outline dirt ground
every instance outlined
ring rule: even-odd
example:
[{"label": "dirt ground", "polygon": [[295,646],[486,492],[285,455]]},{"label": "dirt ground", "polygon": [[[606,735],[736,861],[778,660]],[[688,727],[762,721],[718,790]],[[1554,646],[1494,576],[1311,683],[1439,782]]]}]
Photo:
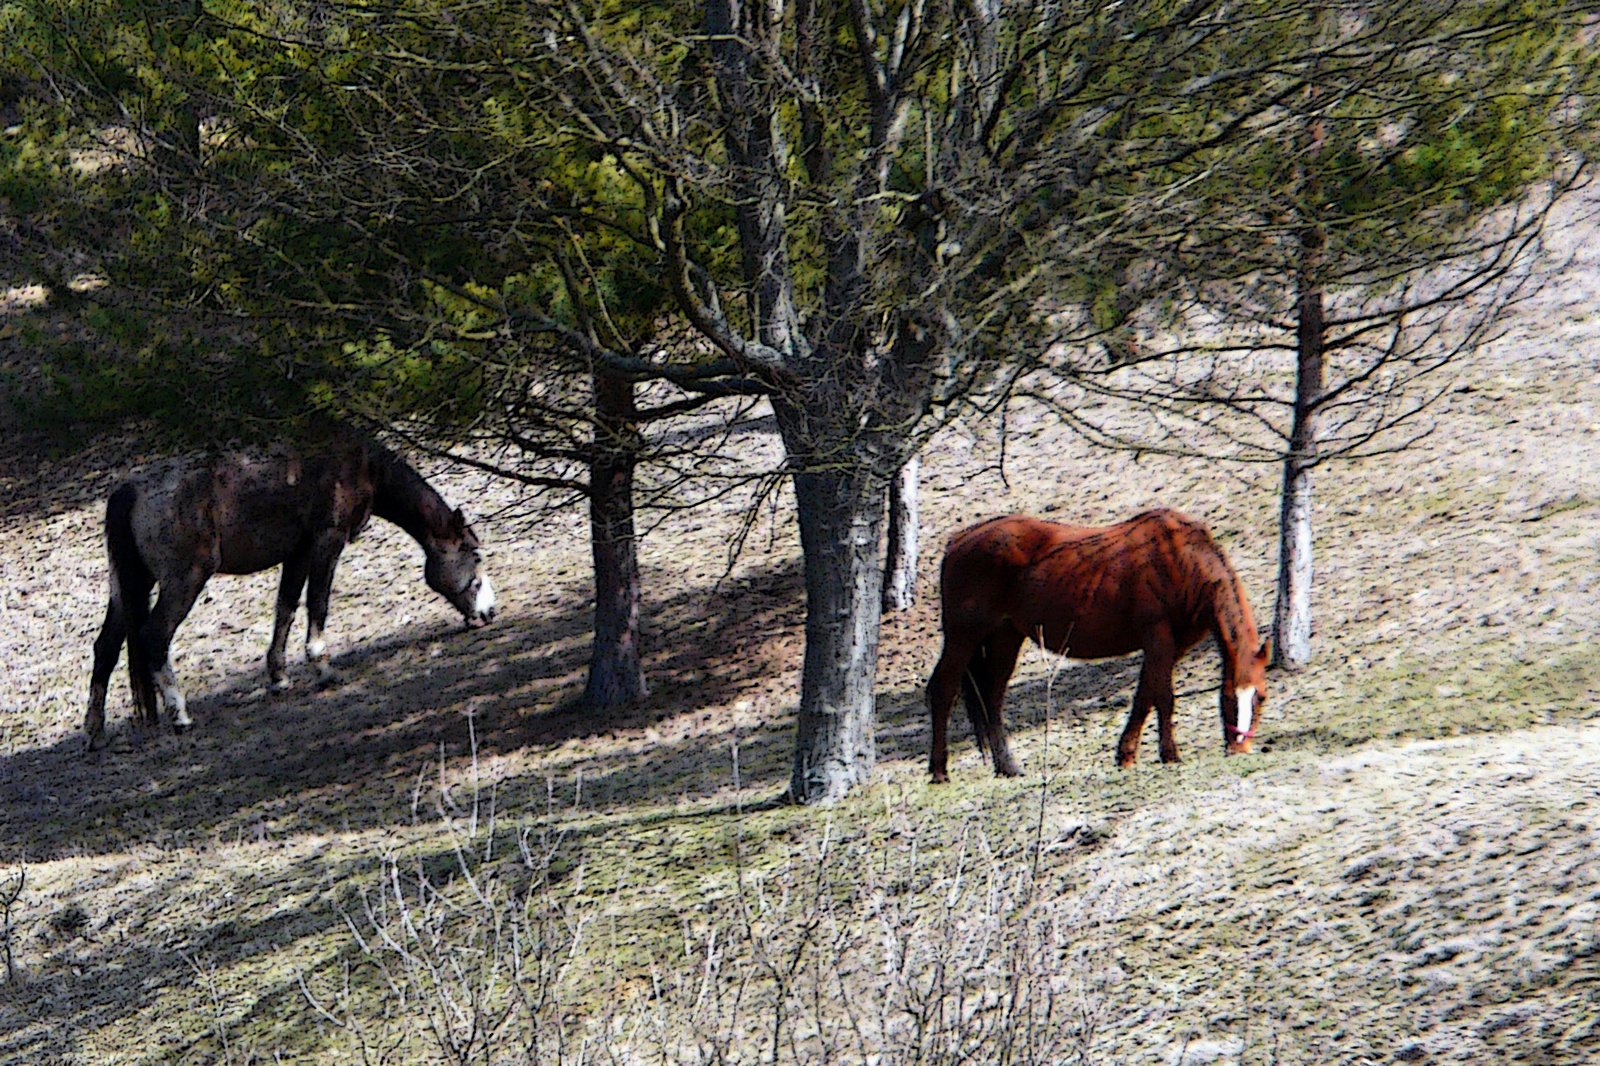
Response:
[{"label": "dirt ground", "polygon": [[[1097,451],[1042,416],[1020,416],[1003,453],[991,434],[948,431],[923,458],[924,564],[917,607],[885,620],[879,662],[881,786],[933,813],[1008,802],[1043,782],[1052,833],[1093,826],[1097,847],[1061,860],[1061,890],[1077,922],[1101,932],[1113,1010],[1101,1021],[1093,1062],[1600,1061],[1600,724],[1594,560],[1600,515],[1600,233],[1578,214],[1560,235],[1575,262],[1520,314],[1513,331],[1463,365],[1426,438],[1404,453],[1326,469],[1316,483],[1315,664],[1273,679],[1258,755],[1224,761],[1216,733],[1213,654],[1197,650],[1180,679],[1178,768],[1158,766],[1151,736],[1132,772],[1110,768],[1138,663],[1055,664],[1027,652],[1009,706],[1028,779],[996,783],[958,724],[948,790],[925,785],[927,725],[919,690],[939,650],[934,586],[938,547],[950,532],[984,515],[1017,509],[1082,523],[1110,522],[1159,503],[1202,517],[1226,547],[1263,622],[1271,610],[1278,471]],[[250,1026],[287,1061],[318,1061],[296,975],[343,950],[342,893],[374,852],[429,828],[472,782],[507,812],[580,807],[596,821],[594,849],[650,850],[636,827],[657,816],[724,818],[776,796],[787,779],[804,619],[792,501],[780,492],[729,573],[727,547],[746,506],[739,498],[663,519],[643,542],[651,698],[626,712],[585,716],[565,708],[582,687],[590,609],[584,516],[519,522],[504,487],[460,471],[423,467],[447,498],[476,516],[503,606],[494,626],[470,632],[421,582],[421,552],[398,529],[376,522],[340,565],[328,632],[339,682],[317,689],[291,643],[297,689],[276,697],[263,679],[276,575],[215,579],[178,635],[176,665],[199,727],[182,738],[133,731],[121,667],[113,681],[110,751],[86,756],[80,732],[94,637],[106,605],[101,502],[110,486],[146,459],[132,439],[100,441],[39,461],[39,442],[14,435],[0,447],[0,903],[23,870],[27,878],[5,920],[16,976],[0,990],[0,1058],[31,1063],[232,1061],[217,1034]],[[764,428],[746,438],[753,463],[779,452]],[[832,815],[792,811],[790,826]]]}]

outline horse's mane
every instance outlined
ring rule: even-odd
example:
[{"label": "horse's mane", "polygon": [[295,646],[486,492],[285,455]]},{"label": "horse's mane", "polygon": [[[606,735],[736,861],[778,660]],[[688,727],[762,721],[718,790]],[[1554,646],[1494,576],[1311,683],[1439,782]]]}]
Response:
[{"label": "horse's mane", "polygon": [[423,488],[432,491],[423,477],[399,454],[375,439],[366,436],[363,440],[368,450],[368,458],[377,481],[393,490]]},{"label": "horse's mane", "polygon": [[401,526],[414,538],[421,540],[425,534],[439,532],[451,513],[449,506],[434,488],[399,454],[375,439],[358,433],[355,438],[364,449],[374,484],[374,513]]},{"label": "horse's mane", "polygon": [[1180,558],[1186,565],[1199,570],[1194,587],[1213,588],[1219,593],[1227,590],[1232,595],[1213,595],[1209,601],[1192,605],[1196,613],[1209,610],[1213,612],[1216,626],[1236,635],[1253,638],[1256,631],[1253,619],[1248,612],[1248,605],[1242,584],[1224,549],[1218,544],[1204,521],[1171,509],[1153,509],[1141,513],[1128,520],[1128,526],[1151,522],[1175,526],[1184,533]]}]

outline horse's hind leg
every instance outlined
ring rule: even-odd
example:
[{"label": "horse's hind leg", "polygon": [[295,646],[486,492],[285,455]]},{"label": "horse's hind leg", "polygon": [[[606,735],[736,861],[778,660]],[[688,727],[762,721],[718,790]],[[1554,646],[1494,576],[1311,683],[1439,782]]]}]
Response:
[{"label": "horse's hind leg", "polygon": [[[186,700],[177,683],[170,659],[171,639],[176,629],[189,612],[210,574],[209,570],[196,567],[180,577],[162,581],[157,603],[144,627],[143,642],[165,706],[171,716],[175,732],[184,732],[193,723],[186,711]],[[158,724],[158,719],[148,724]]]},{"label": "horse's hind leg", "polygon": [[932,719],[932,742],[930,752],[929,768],[933,782],[940,783],[948,781],[948,762],[947,733],[951,708],[961,688],[963,676],[976,647],[974,642],[956,639],[947,634],[940,658],[930,678],[927,688],[927,697]]},{"label": "horse's hind leg", "polygon": [[996,774],[1005,777],[1020,776],[1021,771],[1009,749],[1008,736],[1003,721],[1003,710],[1006,690],[1025,637],[1012,627],[1005,626],[991,634],[983,643],[972,663],[973,693],[982,703],[969,702],[969,711],[975,732],[986,737]]},{"label": "horse's hind leg", "polygon": [[286,667],[286,653],[288,638],[306,581],[309,567],[309,554],[292,554],[283,561],[277,597],[273,635],[267,655],[267,666],[271,688],[281,691],[290,688]]},{"label": "horse's hind leg", "polygon": [[119,658],[126,635],[126,627],[120,603],[114,595],[109,602],[105,619],[94,645],[94,664],[91,680],[89,704],[84,723],[84,729],[91,752],[103,745],[105,709],[109,679]]},{"label": "horse's hind leg", "polygon": [[1142,669],[1127,722],[1118,742],[1116,759],[1118,767],[1125,768],[1132,766],[1136,760],[1143,728],[1152,704],[1149,697],[1148,672]]}]

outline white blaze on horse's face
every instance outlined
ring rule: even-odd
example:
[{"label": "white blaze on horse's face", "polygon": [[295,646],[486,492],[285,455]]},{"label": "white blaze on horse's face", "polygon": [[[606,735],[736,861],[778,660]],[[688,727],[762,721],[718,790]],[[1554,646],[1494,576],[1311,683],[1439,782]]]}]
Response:
[{"label": "white blaze on horse's face", "polygon": [[495,594],[491,579],[487,573],[479,573],[478,578],[479,584],[474,602],[474,609],[478,617],[487,619],[492,617],[496,604]]},{"label": "white blaze on horse's face", "polygon": [[1236,728],[1237,734],[1241,738],[1250,733],[1252,724],[1254,703],[1256,690],[1253,686],[1245,686],[1236,690],[1237,706]]}]

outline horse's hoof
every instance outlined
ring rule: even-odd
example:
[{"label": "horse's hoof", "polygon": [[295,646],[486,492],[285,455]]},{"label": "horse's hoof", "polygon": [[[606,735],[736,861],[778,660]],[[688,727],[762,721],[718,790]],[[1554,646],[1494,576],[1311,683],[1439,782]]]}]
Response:
[{"label": "horse's hoof", "polygon": [[110,744],[104,731],[88,736],[84,751],[85,756],[92,755],[106,748]]},{"label": "horse's hoof", "polygon": [[324,690],[341,684],[344,679],[340,673],[331,669],[327,669],[319,672],[315,682],[315,689]]},{"label": "horse's hoof", "polygon": [[1018,766],[1014,763],[1009,763],[996,767],[996,777],[1014,778],[1022,776],[1022,772]]},{"label": "horse's hoof", "polygon": [[192,723],[184,722],[173,722],[173,729],[174,735],[181,736],[191,727]]},{"label": "horse's hoof", "polygon": [[931,776],[931,784],[943,784],[948,783],[949,777],[947,771],[934,771]]},{"label": "horse's hoof", "polygon": [[278,693],[289,691],[292,687],[292,683],[287,676],[277,677],[271,680],[270,687],[273,692]]}]

